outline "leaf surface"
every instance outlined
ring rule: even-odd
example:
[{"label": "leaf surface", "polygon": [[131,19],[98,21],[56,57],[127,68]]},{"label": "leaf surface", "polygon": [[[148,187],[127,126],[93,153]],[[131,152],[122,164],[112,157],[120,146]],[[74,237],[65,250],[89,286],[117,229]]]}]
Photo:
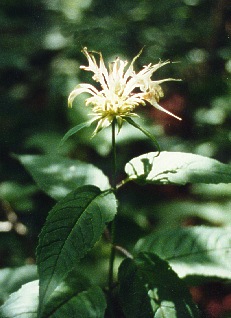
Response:
[{"label": "leaf surface", "polygon": [[34,280],[38,278],[37,271],[37,266],[33,265],[27,265],[23,266],[14,268],[5,268],[0,270],[0,303],[4,302],[9,295],[10,294],[16,291],[24,284]]},{"label": "leaf surface", "polygon": [[[50,317],[61,318],[65,317],[72,318],[80,317],[93,318],[104,318],[104,315],[106,307],[106,302],[105,297],[101,289],[97,286],[92,286],[88,290],[80,292],[78,295],[72,298],[62,306],[55,312],[55,316],[53,315],[49,316]],[[77,315],[78,312],[78,317]]]},{"label": "leaf surface", "polygon": [[67,195],[64,199],[60,200],[50,212],[39,238],[39,244],[37,250],[37,259],[40,282],[40,312],[42,312],[45,305],[49,302],[53,292],[64,278],[67,272],[77,265],[78,261],[90,250],[99,239],[107,223],[113,220],[116,214],[117,204],[114,194],[108,191],[103,193],[96,186],[85,186],[79,188]]},{"label": "leaf surface", "polygon": [[52,294],[49,302],[47,302],[45,307],[42,313],[39,317],[45,317],[43,318],[54,317],[71,317],[75,318],[77,312],[80,317],[104,317],[104,313],[106,308],[106,302],[104,294],[101,289],[97,286],[91,286],[87,278],[86,278],[80,273],[76,269],[72,269],[66,276],[63,280],[56,288]]},{"label": "leaf surface", "polygon": [[224,164],[214,159],[190,153],[172,152],[167,152],[153,152],[142,155],[133,159],[126,164],[125,170],[131,180],[135,180],[140,183],[163,184],[171,184],[184,185],[188,183],[210,183],[214,184],[223,183],[231,183],[231,166],[227,164]]},{"label": "leaf surface", "polygon": [[37,312],[39,296],[39,287],[38,280],[32,282],[30,282],[24,285],[16,292],[10,295],[9,299],[0,307],[0,317],[3,318],[37,318]]},{"label": "leaf surface", "polygon": [[56,156],[38,155],[21,155],[16,157],[24,166],[32,176],[42,190],[55,199],[58,200],[64,197],[73,190],[80,186],[90,184],[98,186],[101,190],[105,190],[110,187],[108,179],[103,173],[102,171],[91,164],[85,163],[78,160],[73,160],[61,157]]},{"label": "leaf surface", "polygon": [[[52,298],[47,311],[44,313],[44,317],[49,318],[53,317],[58,318],[68,317],[69,318],[76,318],[76,312],[80,317],[99,318],[103,318],[106,307],[106,302],[105,297],[101,289],[97,286],[92,286],[85,290],[81,290],[82,286],[79,280],[77,285],[76,277],[72,276],[69,276],[69,278],[61,283],[57,288],[53,298]],[[0,308],[0,318],[38,318],[39,284],[38,280],[23,285],[17,292],[10,295],[9,299]]]},{"label": "leaf surface", "polygon": [[70,129],[64,136],[61,141],[61,142],[60,146],[61,145],[69,138],[76,133],[84,128],[86,128],[90,126],[96,119],[95,118],[90,120],[89,120],[85,122],[79,124]]},{"label": "leaf surface", "polygon": [[192,227],[178,228],[156,231],[144,238],[139,240],[135,248],[136,252],[148,252],[155,253],[163,259],[167,260],[178,275],[183,278],[192,276],[200,278],[201,276],[227,279],[231,279],[231,234],[229,229],[211,227],[201,226],[196,226]]},{"label": "leaf surface", "polygon": [[119,277],[120,287],[119,291],[120,301],[126,318],[166,318],[187,318],[198,317],[198,311],[195,305],[192,301],[191,296],[184,283],[170,267],[166,261],[160,259],[157,255],[149,253],[140,253],[135,259],[125,259],[119,269]]}]

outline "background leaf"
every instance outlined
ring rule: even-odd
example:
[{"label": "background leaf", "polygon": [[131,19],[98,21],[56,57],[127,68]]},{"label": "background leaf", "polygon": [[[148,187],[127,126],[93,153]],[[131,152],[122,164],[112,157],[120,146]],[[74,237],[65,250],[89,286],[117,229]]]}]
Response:
[{"label": "background leaf", "polygon": [[158,143],[154,135],[153,135],[147,130],[140,125],[134,121],[129,117],[125,117],[124,119],[131,125],[138,129],[149,138],[150,138],[156,147],[158,151],[158,153],[160,152],[160,148]]},{"label": "background leaf", "polygon": [[109,192],[101,192],[96,186],[84,186],[68,194],[64,199],[60,200],[50,212],[39,238],[39,243],[37,251],[37,255],[38,269],[40,281],[40,291],[41,313],[45,305],[49,302],[51,295],[66,275],[67,271],[72,269],[78,262],[94,245],[99,239],[105,227],[105,224],[112,221],[116,213],[116,200],[114,194]]},{"label": "background leaf", "polygon": [[162,318],[166,317],[171,318],[179,318],[198,317],[198,312],[196,307],[192,301],[190,294],[183,282],[171,268],[166,261],[162,260],[156,255],[149,253],[140,253],[135,259],[125,259],[119,269],[119,277],[120,287],[119,291],[122,307],[127,318],[150,318],[148,317]]},{"label": "background leaf", "polygon": [[90,184],[98,186],[101,190],[105,190],[110,188],[108,178],[104,175],[102,171],[91,164],[85,163],[78,160],[73,160],[61,157],[56,156],[38,155],[21,155],[16,157],[25,167],[32,176],[42,190],[55,199],[58,200],[66,196],[70,192],[80,186]]},{"label": "background leaf", "polygon": [[231,202],[222,202],[218,203],[211,200],[198,202],[198,201],[192,199],[187,200],[178,198],[180,200],[165,200],[165,202],[158,202],[154,205],[150,204],[147,209],[150,217],[155,217],[158,223],[158,229],[171,229],[177,227],[181,225],[196,225],[201,224],[215,226],[231,226],[231,216],[230,212],[231,206]]},{"label": "background leaf", "polygon": [[33,196],[37,191],[38,190],[36,185],[28,185],[20,184],[16,182],[12,181],[5,181],[7,182],[2,182],[0,185],[0,195],[1,199],[3,199],[11,203],[12,202],[15,209],[23,211],[32,211],[33,209],[33,203],[32,198]]},{"label": "background leaf", "polygon": [[26,265],[16,268],[9,268],[1,269],[0,272],[0,303],[3,303],[9,295],[10,294],[18,290],[21,286],[22,285],[33,280],[37,279],[37,267],[34,265]]},{"label": "background leaf", "polygon": [[132,179],[142,183],[163,184],[174,184],[183,185],[187,183],[211,183],[215,184],[220,183],[231,183],[231,166],[210,158],[189,153],[177,152],[168,152],[164,151],[159,154],[156,152],[151,152],[132,159],[125,165],[125,170],[131,180]]},{"label": "background leaf", "polygon": [[150,252],[155,253],[160,257],[168,261],[174,270],[181,277],[193,277],[195,284],[197,280],[201,281],[201,277],[217,278],[226,279],[231,279],[231,234],[229,229],[201,226],[190,227],[169,229],[154,232],[143,239],[139,240],[135,248],[136,252]]},{"label": "background leaf", "polygon": [[[56,291],[56,301],[58,293],[60,302],[55,302],[55,299],[53,298],[51,307],[52,311],[45,313],[44,317],[52,317],[61,318],[66,317],[71,318],[75,318],[77,312],[80,317],[99,318],[103,318],[106,307],[105,297],[101,289],[97,286],[90,287],[86,290],[81,290],[80,288],[83,284],[75,276],[71,275],[68,280],[67,280],[59,286]],[[39,282],[36,280],[22,286],[17,292],[13,293],[10,297],[0,309],[0,318],[14,318],[18,317],[23,318],[38,318],[37,307],[38,309],[39,287]]]},{"label": "background leaf", "polygon": [[18,318],[16,317],[25,318],[37,318],[37,313],[39,294],[39,284],[37,279],[36,281],[30,282],[22,286],[17,292],[13,293],[0,309],[0,317],[3,318]]}]

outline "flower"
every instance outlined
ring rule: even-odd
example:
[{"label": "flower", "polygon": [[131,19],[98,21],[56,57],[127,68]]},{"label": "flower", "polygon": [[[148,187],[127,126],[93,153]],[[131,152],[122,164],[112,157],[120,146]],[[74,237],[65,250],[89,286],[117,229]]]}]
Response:
[{"label": "flower", "polygon": [[[164,96],[162,89],[160,84],[166,81],[171,81],[176,79],[169,78],[155,81],[151,80],[153,73],[161,67],[169,63],[169,61],[146,65],[142,70],[136,73],[134,70],[134,63],[140,55],[142,51],[134,58],[127,68],[128,63],[118,58],[110,64],[108,70],[106,67],[101,53],[95,52],[90,52],[85,47],[82,51],[87,58],[89,65],[87,66],[80,66],[80,68],[86,71],[91,71],[93,75],[92,79],[100,84],[100,90],[90,84],[84,83],[77,85],[75,89],[70,93],[68,100],[68,106],[72,108],[72,104],[75,97],[82,93],[88,93],[92,96],[85,100],[86,106],[92,105],[92,113],[94,121],[99,121],[93,135],[94,135],[104,128],[108,127],[115,118],[117,122],[120,131],[124,120],[137,115],[134,111],[137,106],[141,105],[145,106],[147,101],[156,108],[180,120],[180,118],[165,109],[158,104],[160,97]],[[99,62],[98,65],[95,56],[95,54],[99,55]]]}]

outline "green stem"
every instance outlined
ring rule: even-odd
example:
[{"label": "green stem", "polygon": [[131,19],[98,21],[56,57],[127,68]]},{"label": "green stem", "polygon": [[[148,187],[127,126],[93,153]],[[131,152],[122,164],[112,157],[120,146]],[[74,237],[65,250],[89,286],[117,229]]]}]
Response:
[{"label": "green stem", "polygon": [[112,123],[112,170],[112,186],[115,192],[116,190],[116,178],[117,166],[116,149],[115,132],[116,127],[116,123],[115,118]]},{"label": "green stem", "polygon": [[[112,290],[113,286],[113,274],[114,270],[115,250],[115,231],[116,223],[115,219],[114,219],[111,224],[111,251],[109,263],[109,290]],[[116,159],[116,149],[115,136],[116,120],[114,119],[112,123],[112,187],[114,191],[115,194],[116,190],[116,172],[117,168]]]}]

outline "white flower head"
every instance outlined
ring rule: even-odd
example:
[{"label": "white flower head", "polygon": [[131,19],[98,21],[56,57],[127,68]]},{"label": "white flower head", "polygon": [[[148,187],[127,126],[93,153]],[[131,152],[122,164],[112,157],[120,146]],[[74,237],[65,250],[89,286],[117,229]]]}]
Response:
[{"label": "white flower head", "polygon": [[[151,80],[153,73],[161,67],[169,63],[169,61],[156,63],[158,64],[144,66],[142,70],[136,73],[134,70],[134,62],[140,55],[142,51],[133,59],[129,66],[127,62],[116,58],[115,62],[109,63],[108,70],[106,67],[101,53],[95,52],[90,52],[85,47],[82,51],[87,58],[89,65],[87,66],[80,66],[80,68],[86,71],[91,71],[93,75],[92,79],[100,84],[100,90],[90,84],[84,83],[77,85],[75,89],[70,93],[68,100],[68,106],[72,108],[72,104],[75,97],[82,93],[89,93],[91,96],[85,100],[86,106],[91,105],[92,107],[92,114],[98,123],[93,135],[94,135],[104,128],[108,127],[115,118],[117,122],[120,130],[125,119],[134,116],[138,116],[134,112],[135,108],[141,105],[145,106],[147,101],[156,108],[180,120],[182,119],[165,109],[158,104],[160,97],[164,96],[162,89],[160,84],[166,81],[171,81],[176,79],[169,78],[155,81]],[[99,55],[99,62],[96,61],[95,55]]]}]

